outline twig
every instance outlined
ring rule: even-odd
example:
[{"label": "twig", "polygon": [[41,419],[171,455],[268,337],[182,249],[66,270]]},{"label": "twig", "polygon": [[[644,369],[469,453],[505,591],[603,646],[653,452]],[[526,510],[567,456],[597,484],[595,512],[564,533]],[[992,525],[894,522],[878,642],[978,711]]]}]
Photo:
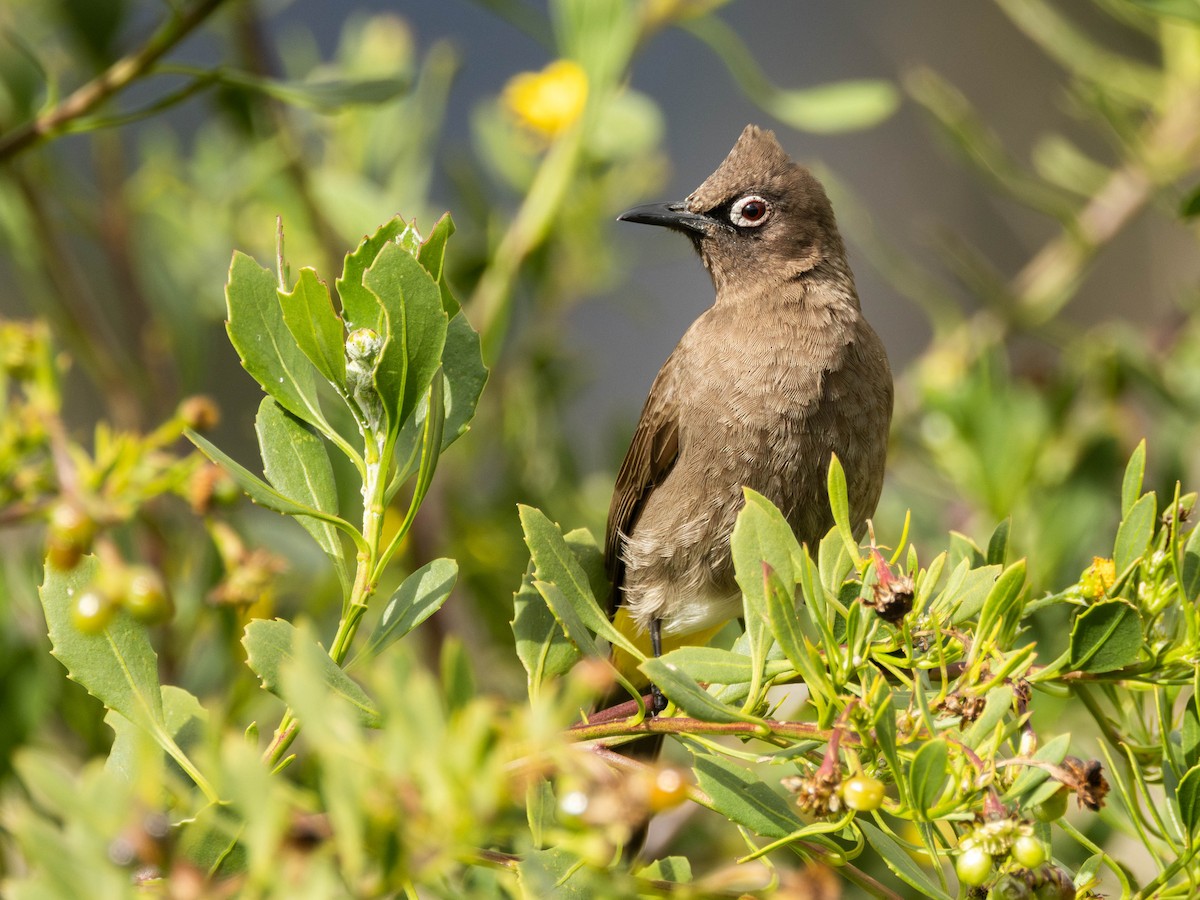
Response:
[{"label": "twig", "polygon": [[116,61],[104,72],[79,88],[46,113],[0,137],[0,161],[4,161],[55,135],[73,120],[85,115],[145,73],[151,66],[215,11],[226,0],[197,0],[195,5],[167,21],[136,51]]}]

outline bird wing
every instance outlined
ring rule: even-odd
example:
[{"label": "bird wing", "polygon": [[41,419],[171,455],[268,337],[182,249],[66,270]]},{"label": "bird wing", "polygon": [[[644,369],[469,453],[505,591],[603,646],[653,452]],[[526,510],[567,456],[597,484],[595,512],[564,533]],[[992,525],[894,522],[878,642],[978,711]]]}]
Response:
[{"label": "bird wing", "polygon": [[651,388],[627,453],[617,475],[607,523],[605,546],[605,565],[613,587],[609,600],[609,614],[613,615],[620,604],[624,577],[624,565],[621,559],[621,537],[630,533],[653,489],[664,480],[676,461],[679,453],[679,409],[675,398],[673,353],[659,372]]}]

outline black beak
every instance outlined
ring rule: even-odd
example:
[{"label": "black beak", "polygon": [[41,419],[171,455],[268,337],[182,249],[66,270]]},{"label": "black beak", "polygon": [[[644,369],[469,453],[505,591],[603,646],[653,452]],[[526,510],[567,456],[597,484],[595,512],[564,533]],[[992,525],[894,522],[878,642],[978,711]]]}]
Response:
[{"label": "black beak", "polygon": [[635,207],[624,212],[616,218],[622,221],[668,227],[675,230],[696,232],[702,235],[709,235],[718,223],[706,216],[689,211],[683,202],[649,204]]}]

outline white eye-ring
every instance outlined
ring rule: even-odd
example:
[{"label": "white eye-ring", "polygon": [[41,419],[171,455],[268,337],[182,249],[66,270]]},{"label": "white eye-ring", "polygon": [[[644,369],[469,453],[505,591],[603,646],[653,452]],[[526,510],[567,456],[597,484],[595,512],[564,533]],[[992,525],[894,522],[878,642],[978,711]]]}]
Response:
[{"label": "white eye-ring", "polygon": [[730,210],[729,218],[735,226],[744,227],[759,227],[769,218],[771,207],[767,200],[758,195],[747,195],[734,202]]}]

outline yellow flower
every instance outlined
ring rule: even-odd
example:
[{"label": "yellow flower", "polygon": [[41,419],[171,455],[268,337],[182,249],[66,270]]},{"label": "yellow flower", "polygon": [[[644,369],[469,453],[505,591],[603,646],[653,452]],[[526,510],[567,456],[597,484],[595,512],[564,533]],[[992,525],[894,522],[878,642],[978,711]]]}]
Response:
[{"label": "yellow flower", "polygon": [[1115,562],[1111,559],[1094,557],[1092,564],[1083,573],[1080,580],[1081,591],[1085,597],[1095,600],[1102,598],[1113,585],[1116,579]]},{"label": "yellow flower", "polygon": [[547,137],[555,136],[578,120],[585,106],[588,87],[586,74],[575,61],[560,59],[552,63],[540,72],[524,72],[513,77],[504,89],[503,102],[519,121],[531,129]]}]

